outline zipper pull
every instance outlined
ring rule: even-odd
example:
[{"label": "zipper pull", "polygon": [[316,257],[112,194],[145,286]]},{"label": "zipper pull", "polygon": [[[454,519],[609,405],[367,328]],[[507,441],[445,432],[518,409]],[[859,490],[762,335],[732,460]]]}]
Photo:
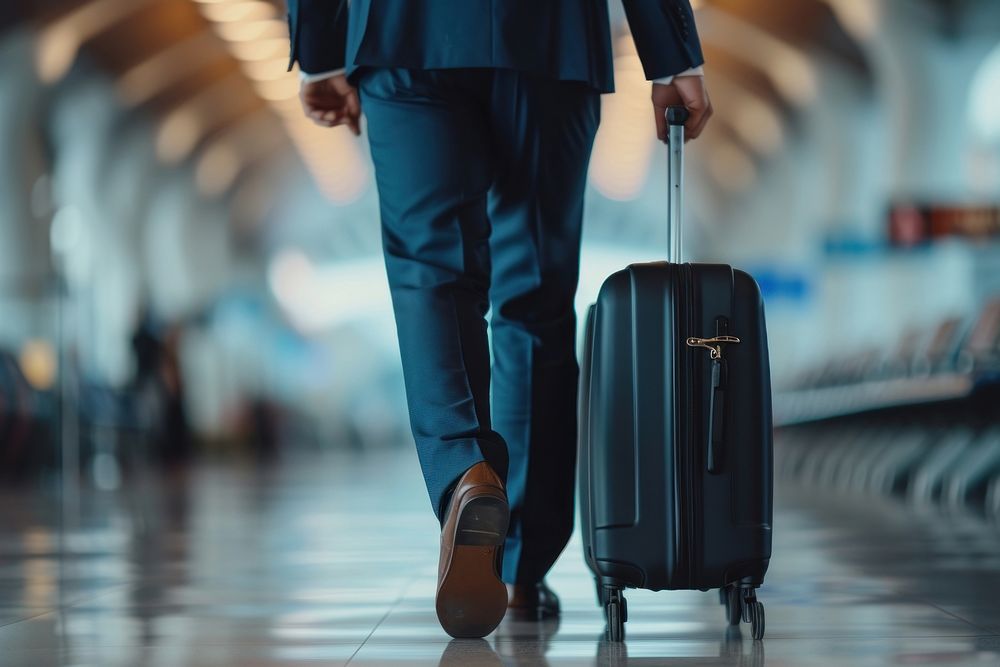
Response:
[{"label": "zipper pull", "polygon": [[710,350],[711,354],[711,359],[715,360],[722,359],[723,344],[738,344],[741,342],[738,337],[726,335],[719,335],[712,338],[707,338],[691,337],[687,338],[686,343],[689,347],[700,347]]}]

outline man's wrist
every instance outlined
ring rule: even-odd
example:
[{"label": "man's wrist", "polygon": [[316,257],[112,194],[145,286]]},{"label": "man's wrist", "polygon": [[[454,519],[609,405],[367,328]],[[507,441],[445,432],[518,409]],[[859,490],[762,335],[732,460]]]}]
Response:
[{"label": "man's wrist", "polygon": [[338,68],[338,69],[315,73],[308,73],[300,70],[300,79],[302,83],[312,83],[325,80],[336,76],[345,74],[346,70],[345,68]]},{"label": "man's wrist", "polygon": [[670,85],[676,77],[697,76],[704,76],[704,65],[689,69],[674,75],[653,80],[652,83],[663,85]]}]

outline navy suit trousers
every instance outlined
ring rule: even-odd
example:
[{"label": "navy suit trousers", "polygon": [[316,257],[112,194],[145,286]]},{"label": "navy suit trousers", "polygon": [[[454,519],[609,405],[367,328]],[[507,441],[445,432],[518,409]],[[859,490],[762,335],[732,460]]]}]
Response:
[{"label": "navy suit trousers", "polygon": [[398,336],[411,426],[432,505],[440,520],[449,489],[470,466],[486,459],[506,481],[512,512],[504,554],[503,579],[509,582],[529,583],[541,580],[566,545],[573,529],[578,375],[574,297],[578,281],[583,200],[587,169],[600,114],[600,95],[590,86],[501,69],[414,70],[373,68],[361,71],[358,79],[380,199],[383,248]]}]

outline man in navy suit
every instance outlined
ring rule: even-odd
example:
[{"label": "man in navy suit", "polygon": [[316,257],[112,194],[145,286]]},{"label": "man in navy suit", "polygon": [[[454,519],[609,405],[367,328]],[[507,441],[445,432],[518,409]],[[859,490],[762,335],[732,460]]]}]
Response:
[{"label": "man in navy suit", "polygon": [[[492,631],[509,608],[537,617],[559,613],[558,600],[542,580],[571,536],[577,425],[576,292],[586,172],[600,113],[600,94],[613,92],[611,37],[606,0],[289,0],[291,65],[298,61],[302,75],[301,99],[307,115],[322,126],[346,125],[357,135],[363,108],[380,199],[383,248],[399,341],[411,425],[432,505],[443,527],[436,611],[444,629],[455,637],[481,637]],[[701,70],[703,59],[689,0],[622,0],[647,79],[652,80],[652,104],[659,140],[666,140],[665,108],[683,104],[691,113],[686,136],[698,137],[712,113]],[[492,364],[485,316],[492,303]]]}]

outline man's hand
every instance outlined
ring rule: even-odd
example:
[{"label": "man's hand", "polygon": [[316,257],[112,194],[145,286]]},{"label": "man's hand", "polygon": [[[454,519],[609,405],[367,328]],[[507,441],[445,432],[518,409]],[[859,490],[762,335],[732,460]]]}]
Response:
[{"label": "man's hand", "polygon": [[341,74],[313,82],[302,82],[300,89],[300,98],[305,114],[317,124],[326,127],[333,127],[346,124],[355,135],[360,135],[359,123],[361,114],[359,98],[356,89],[349,84],[345,75]]},{"label": "man's hand", "polygon": [[677,76],[670,85],[652,84],[652,97],[658,140],[667,141],[668,128],[665,116],[666,109],[671,106],[685,106],[691,115],[685,125],[685,140],[695,139],[700,135],[713,113],[713,109],[704,82],[704,76]]}]

